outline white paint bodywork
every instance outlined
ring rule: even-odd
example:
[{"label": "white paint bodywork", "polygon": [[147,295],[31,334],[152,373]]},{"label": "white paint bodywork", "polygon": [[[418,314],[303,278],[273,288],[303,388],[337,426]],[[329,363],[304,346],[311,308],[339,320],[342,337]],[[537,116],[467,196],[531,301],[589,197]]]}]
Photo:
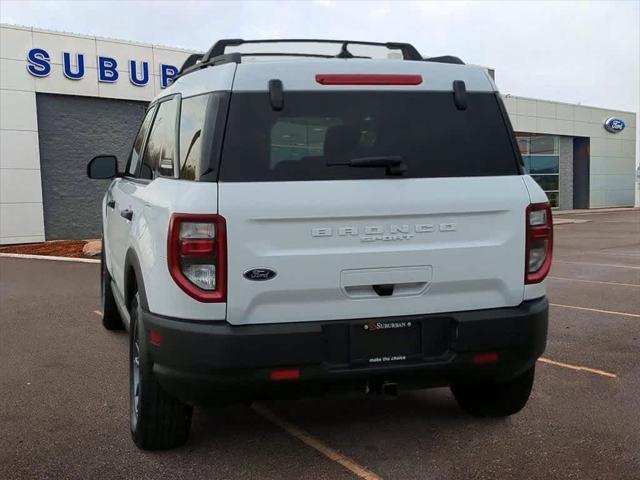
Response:
[{"label": "white paint bodywork", "polygon": [[[474,66],[411,61],[391,60],[331,59],[327,60],[317,60],[266,62],[242,63],[238,65],[233,85],[234,91],[264,91],[269,80],[273,78],[281,79],[286,90],[401,90],[424,91],[452,91],[452,80],[464,80],[467,91],[494,91],[495,87],[485,69]],[[329,86],[317,84],[315,74],[421,74],[424,82],[415,86],[381,86],[377,85],[365,86],[333,85]]]},{"label": "white paint bodywork", "polygon": [[[518,305],[523,301],[524,276],[525,209],[530,200],[520,176],[500,177],[405,179],[310,182],[221,183],[219,211],[227,219],[229,267],[227,321],[233,324],[264,323],[363,318],[482,309]],[[410,239],[365,241],[355,232],[390,231],[394,227],[414,233]],[[242,272],[255,267],[271,268],[278,275],[270,281],[254,282],[244,279]],[[398,289],[393,296],[379,297],[370,286],[393,283]],[[319,228],[327,235],[313,236],[312,231]],[[351,295],[344,286],[352,286]]]},{"label": "white paint bodywork", "polygon": [[[150,310],[156,314],[193,320],[224,320],[237,325],[380,317],[496,308],[519,305],[524,299],[544,295],[544,285],[524,288],[525,208],[532,201],[545,201],[544,194],[530,177],[516,175],[495,177],[317,181],[292,182],[210,183],[158,178],[150,183],[117,179],[110,190],[117,204],[112,216],[106,242],[108,266],[120,291],[124,286],[124,260],[127,249],[133,249],[139,258]],[[354,89],[348,86],[320,86],[315,80],[315,73],[421,73],[425,81],[420,86],[356,87],[360,89],[451,90],[452,80],[465,80],[468,90],[493,91],[494,85],[482,68],[403,61],[330,60],[294,62],[262,62],[247,64],[228,64],[185,75],[161,95],[181,93],[184,97],[216,90],[266,91],[268,79],[281,78],[286,90]],[[185,294],[170,277],[167,266],[167,234],[170,215],[174,213],[220,213],[227,221],[228,284],[227,303],[202,303]],[[246,279],[242,274],[254,268],[269,268],[277,273],[274,279],[259,282]],[[395,284],[392,296],[378,296],[372,285]],[[132,223],[122,218],[117,212],[126,207],[135,211]]]},{"label": "white paint bodywork", "polygon": [[[203,303],[195,300],[180,289],[169,274],[167,258],[167,239],[169,220],[173,213],[217,213],[217,184],[164,178],[158,178],[149,183],[139,182],[124,179],[116,179],[110,189],[117,206],[112,210],[103,206],[105,224],[110,230],[106,230],[105,241],[107,264],[114,281],[122,294],[124,290],[124,260],[128,249],[133,249],[139,260],[149,308],[151,312],[171,317],[204,320],[225,319],[226,305],[222,303]],[[134,210],[134,216],[131,222],[121,217],[118,210],[127,208]]]}]

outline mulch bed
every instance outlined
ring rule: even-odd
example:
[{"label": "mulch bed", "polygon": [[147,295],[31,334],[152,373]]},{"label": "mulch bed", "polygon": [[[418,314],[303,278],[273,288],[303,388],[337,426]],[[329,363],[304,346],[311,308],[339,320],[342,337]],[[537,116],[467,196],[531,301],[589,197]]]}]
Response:
[{"label": "mulch bed", "polygon": [[83,246],[88,242],[83,240],[63,240],[61,241],[52,241],[41,243],[10,245],[0,246],[0,253],[10,253],[25,254],[82,258],[90,258],[99,259],[101,256],[88,256],[83,254]]}]

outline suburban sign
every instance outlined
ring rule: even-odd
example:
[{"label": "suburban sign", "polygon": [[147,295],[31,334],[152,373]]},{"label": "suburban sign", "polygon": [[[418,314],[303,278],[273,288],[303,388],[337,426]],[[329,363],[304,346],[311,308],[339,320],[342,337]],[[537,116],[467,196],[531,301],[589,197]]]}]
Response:
[{"label": "suburban sign", "polygon": [[[47,77],[51,71],[51,59],[49,54],[46,50],[39,48],[32,48],[27,55],[27,69],[30,74],[37,77]],[[62,57],[63,75],[70,80],[81,80],[85,74],[85,54],[81,53],[72,54],[68,52],[63,52]],[[114,83],[118,81],[120,76],[117,59],[105,56],[97,56],[97,71],[98,81],[104,83]],[[134,86],[145,87],[149,82],[150,75],[149,70],[149,62],[144,61],[128,60],[129,80]],[[162,88],[166,88],[177,74],[179,70],[176,66],[165,64],[159,64],[159,74]]]}]

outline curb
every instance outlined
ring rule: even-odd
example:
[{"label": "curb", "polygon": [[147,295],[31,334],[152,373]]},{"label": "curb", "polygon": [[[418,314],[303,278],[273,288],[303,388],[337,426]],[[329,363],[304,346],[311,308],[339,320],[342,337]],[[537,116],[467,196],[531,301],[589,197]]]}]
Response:
[{"label": "curb", "polygon": [[99,264],[101,260],[97,259],[80,258],[70,257],[51,256],[41,255],[25,254],[7,253],[0,253],[0,258],[15,258],[30,259],[43,260],[62,261],[71,262]]},{"label": "curb", "polygon": [[613,207],[611,208],[603,208],[581,209],[554,211],[552,212],[553,216],[570,215],[584,215],[589,214],[608,213],[625,212],[629,212],[640,211],[640,207]]},{"label": "curb", "polygon": [[579,224],[588,223],[592,221],[590,220],[576,219],[568,218],[554,218],[553,221],[553,225],[558,225],[575,224]]}]

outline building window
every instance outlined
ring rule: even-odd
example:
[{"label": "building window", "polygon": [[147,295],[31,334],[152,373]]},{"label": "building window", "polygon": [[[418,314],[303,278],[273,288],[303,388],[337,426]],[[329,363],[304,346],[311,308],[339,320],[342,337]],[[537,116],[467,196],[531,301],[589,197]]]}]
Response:
[{"label": "building window", "polygon": [[559,200],[559,137],[550,135],[522,134],[516,134],[517,143],[523,158],[525,169],[547,194],[552,207],[557,207]]}]

